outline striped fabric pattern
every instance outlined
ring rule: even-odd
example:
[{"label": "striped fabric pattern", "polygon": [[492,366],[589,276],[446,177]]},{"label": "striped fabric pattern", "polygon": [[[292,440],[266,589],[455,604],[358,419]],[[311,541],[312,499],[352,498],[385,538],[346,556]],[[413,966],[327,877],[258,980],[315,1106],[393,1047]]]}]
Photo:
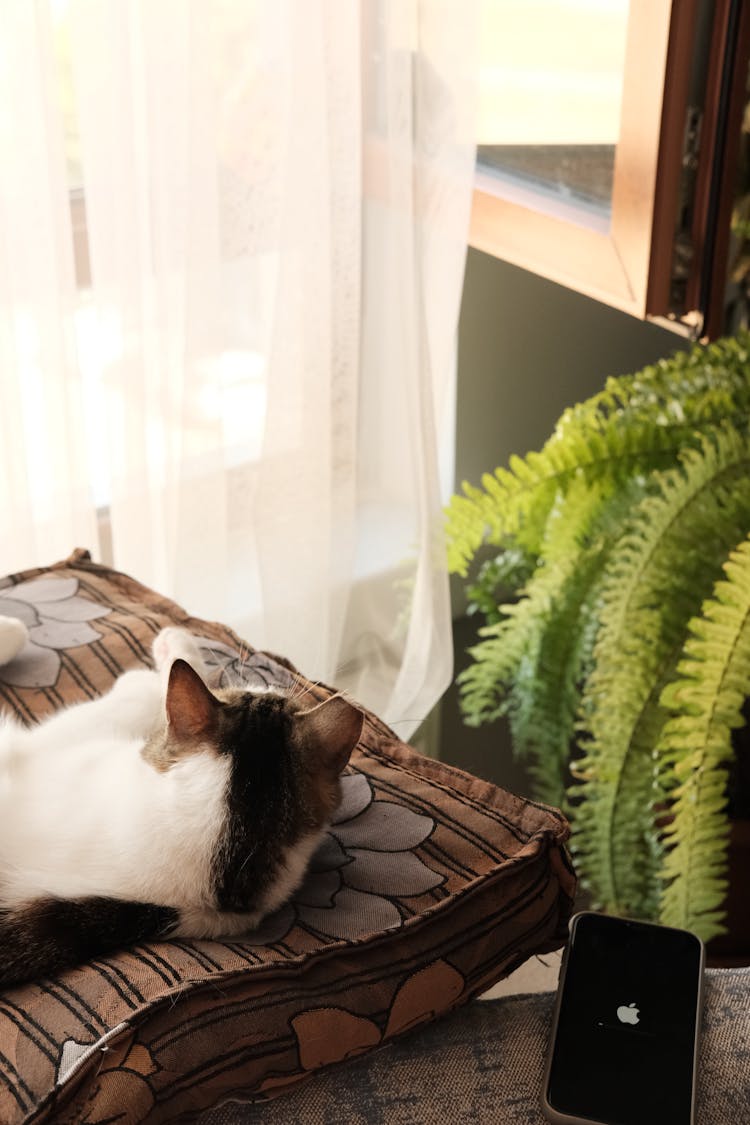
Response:
[{"label": "striped fabric pattern", "polygon": [[[246,940],[148,943],[0,995],[0,1123],[57,1121],[75,1123],[190,1121],[230,1098],[265,1100],[291,1089],[316,1071],[370,1051],[458,1006],[496,982],[532,954],[555,949],[564,942],[576,883],[565,848],[569,826],[558,811],[524,800],[412,750],[370,712],[344,781],[344,804],[299,896]],[[0,580],[0,614],[16,605],[31,629],[32,646],[0,673],[0,706],[29,721],[67,703],[97,696],[123,669],[150,663],[150,641],[167,624],[185,625],[211,649],[218,674],[285,685],[291,674],[283,660],[255,651],[222,625],[196,619],[135,580],[92,562],[81,550],[63,563]],[[307,685],[322,700],[330,689]]]}]

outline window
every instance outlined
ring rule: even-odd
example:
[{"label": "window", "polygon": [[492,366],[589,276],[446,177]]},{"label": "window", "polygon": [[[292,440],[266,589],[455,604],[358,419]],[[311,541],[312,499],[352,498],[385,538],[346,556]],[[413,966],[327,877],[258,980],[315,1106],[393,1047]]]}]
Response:
[{"label": "window", "polygon": [[639,317],[664,318],[677,329],[693,335],[718,335],[723,327],[724,285],[731,207],[747,71],[749,17],[737,0],[485,0],[479,147],[470,244]]}]

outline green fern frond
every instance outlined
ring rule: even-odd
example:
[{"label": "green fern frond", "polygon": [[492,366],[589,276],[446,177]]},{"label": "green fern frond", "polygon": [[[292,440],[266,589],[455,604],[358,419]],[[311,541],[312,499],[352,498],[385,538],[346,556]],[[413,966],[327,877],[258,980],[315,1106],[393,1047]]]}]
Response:
[{"label": "green fern frond", "polygon": [[598,622],[597,609],[600,582],[615,538],[641,489],[631,485],[615,490],[610,481],[590,483],[580,477],[558,501],[549,519],[542,557],[548,567],[561,558],[569,561],[569,569],[536,628],[529,630],[530,642],[510,690],[511,704],[509,711],[514,748],[528,763],[536,798],[566,808],[566,795],[581,687],[589,671]]},{"label": "green fern frond", "polygon": [[672,467],[684,449],[700,447],[701,441],[727,422],[739,431],[747,428],[750,411],[750,385],[746,376],[750,360],[750,335],[706,346],[699,345],[632,376],[608,380],[602,392],[564,412],[554,432],[541,451],[510,459],[509,466],[482,477],[482,489],[463,484],[464,495],[454,496],[445,512],[449,570],[465,576],[470,562],[483,542],[498,544],[512,535],[532,554],[540,550],[546,522],[557,496],[565,492],[575,477],[622,482],[631,474]]},{"label": "green fern frond", "polygon": [[467,600],[467,615],[481,614],[488,625],[496,624],[502,617],[501,606],[513,591],[523,588],[531,577],[536,565],[536,560],[516,546],[508,545],[500,554],[483,562],[478,571],[475,581],[466,587]]},{"label": "green fern frond", "polygon": [[725,578],[716,584],[712,598],[703,604],[700,616],[692,619],[677,679],[664,690],[661,703],[672,714],[663,729],[656,752],[667,774],[665,784],[670,790],[672,819],[664,831],[667,848],[662,868],[664,887],[660,915],[662,922],[690,929],[706,940],[724,931],[721,906],[726,892],[728,822],[725,814],[728,766],[733,756],[731,731],[745,724],[741,710],[750,686],[750,536],[730,556],[724,567]]},{"label": "green fern frond", "polygon": [[591,618],[596,590],[594,575],[602,570],[614,526],[618,526],[631,497],[627,489],[614,494],[608,482],[588,484],[582,479],[575,483],[550,516],[539,566],[526,585],[518,602],[499,607],[500,621],[480,631],[481,642],[469,651],[474,661],[459,677],[462,710],[470,726],[493,720],[506,713],[510,717],[514,751],[519,757],[527,758],[536,798],[558,805],[563,803],[569,752],[584,665],[592,644]]},{"label": "green fern frond", "polygon": [[603,552],[586,552],[579,559],[552,606],[545,626],[537,632],[534,644],[525,654],[510,690],[509,716],[515,752],[527,761],[536,799],[564,809],[566,805],[566,790],[569,780],[569,763],[580,695],[580,688],[593,646],[594,631],[592,627],[597,590],[595,575],[603,570],[604,558]]},{"label": "green fern frond", "polygon": [[651,915],[659,892],[660,843],[654,828],[653,806],[659,795],[653,757],[655,741],[666,717],[658,701],[662,688],[672,673],[685,636],[686,624],[709,593],[731,546],[737,542],[750,522],[750,489],[735,485],[750,469],[750,447],[745,437],[724,425],[698,450],[684,451],[680,468],[653,476],[659,492],[643,499],[612,553],[601,591],[599,631],[594,651],[593,668],[582,697],[580,727],[586,750],[577,768],[581,781],[573,793],[574,841],[580,869],[598,900],[609,910]]},{"label": "green fern frond", "polygon": [[548,536],[538,565],[516,602],[498,606],[498,622],[479,630],[480,642],[469,650],[474,662],[458,677],[463,712],[469,725],[491,721],[508,711],[505,695],[515,679],[522,662],[535,647],[536,639],[545,628],[560,593],[577,569],[580,554],[609,492],[606,485],[584,487],[581,481],[581,487],[573,489],[564,510],[549,521]]},{"label": "green fern frond", "polygon": [[[469,722],[489,721],[503,713],[510,718],[515,752],[525,758],[539,797],[564,806],[560,785],[569,766],[579,779],[569,796],[573,846],[582,880],[606,909],[663,919],[710,936],[721,928],[725,867],[727,764],[731,755],[731,730],[739,724],[750,681],[750,644],[746,614],[750,598],[750,546],[744,545],[726,558],[750,527],[750,332],[737,337],[681,352],[634,375],[609,379],[600,393],[565,411],[545,447],[484,476],[481,485],[453,498],[446,514],[450,570],[464,575],[483,544],[498,547],[497,558],[485,564],[471,592],[473,605],[490,623],[471,652],[475,663],[460,676],[463,709]],[[576,730],[583,756],[570,762]],[[520,600],[502,605],[508,585]],[[664,809],[673,809],[673,823],[663,830]]]},{"label": "green fern frond", "polygon": [[739,430],[746,427],[750,413],[750,385],[747,374],[750,363],[750,334],[744,332],[733,338],[726,338],[708,345],[697,345],[686,351],[679,352],[634,375],[607,380],[603,394],[619,404],[626,422],[633,416],[645,416],[661,423],[686,424],[703,433],[726,421]]},{"label": "green fern frond", "polygon": [[622,483],[635,471],[673,464],[685,440],[682,426],[677,436],[668,428],[652,424],[629,430],[623,428],[617,418],[613,416],[599,433],[582,433],[573,439],[568,436],[562,441],[553,436],[541,452],[528,454],[525,460],[511,458],[509,470],[500,468],[482,478],[483,490],[464,484],[464,496],[453,496],[446,511],[446,529],[449,570],[465,577],[470,562],[483,542],[497,543],[512,535],[529,552],[538,552],[541,548],[546,523],[557,496],[581,476],[588,482],[611,479],[612,483]]}]

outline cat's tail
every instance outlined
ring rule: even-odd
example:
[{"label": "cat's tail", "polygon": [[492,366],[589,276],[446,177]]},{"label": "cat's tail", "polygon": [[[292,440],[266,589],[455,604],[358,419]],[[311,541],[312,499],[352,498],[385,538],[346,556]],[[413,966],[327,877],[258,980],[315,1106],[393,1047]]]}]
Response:
[{"label": "cat's tail", "polygon": [[8,663],[14,658],[27,642],[29,636],[27,626],[19,619],[0,615],[0,666]]},{"label": "cat's tail", "polygon": [[102,897],[88,897],[74,900],[50,898],[40,899],[19,907],[0,909],[0,989],[42,977],[140,941],[165,939],[177,924],[180,918],[176,910],[151,904],[125,901]]}]

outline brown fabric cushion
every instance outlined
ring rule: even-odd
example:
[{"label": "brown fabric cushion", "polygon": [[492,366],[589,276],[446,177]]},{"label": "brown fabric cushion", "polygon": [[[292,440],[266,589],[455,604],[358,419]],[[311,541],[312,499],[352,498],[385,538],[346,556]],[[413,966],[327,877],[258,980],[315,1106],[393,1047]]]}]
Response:
[{"label": "brown fabric cushion", "polygon": [[[564,848],[569,828],[558,811],[531,803],[414,752],[369,712],[344,782],[344,801],[296,899],[244,941],[149,943],[0,995],[0,1122],[185,1122],[228,1098],[266,1098],[284,1091],[322,1067],[380,1046],[405,1031],[457,1006],[499,980],[531,954],[554,949],[564,942],[576,883]],[[122,574],[92,563],[84,551],[68,561],[0,581],[0,614],[22,617],[30,628],[31,644],[0,673],[0,705],[30,722],[64,704],[97,696],[126,668],[149,663],[152,638],[166,624],[180,623],[202,638],[217,679],[287,685],[292,675],[282,660],[251,649],[224,626],[192,618],[176,605]],[[329,689],[309,684],[308,689],[324,699]]]}]

